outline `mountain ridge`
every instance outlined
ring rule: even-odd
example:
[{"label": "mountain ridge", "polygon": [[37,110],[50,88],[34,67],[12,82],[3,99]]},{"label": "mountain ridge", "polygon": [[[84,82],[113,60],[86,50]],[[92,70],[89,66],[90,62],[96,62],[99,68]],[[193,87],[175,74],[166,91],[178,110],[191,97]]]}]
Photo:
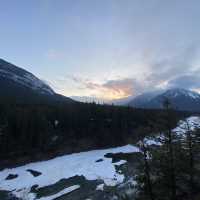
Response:
[{"label": "mountain ridge", "polygon": [[1,84],[0,93],[0,103],[6,103],[4,102],[15,103],[21,103],[25,104],[28,103],[44,104],[48,103],[52,104],[60,102],[73,102],[73,100],[69,98],[56,93],[51,87],[31,73],[26,70],[8,62],[2,59],[0,59],[0,86]]},{"label": "mountain ridge", "polygon": [[[158,94],[155,94],[150,97],[152,98],[146,98],[146,93],[136,97],[131,101],[127,104],[133,107],[139,108],[154,109],[162,109],[163,107],[163,102],[165,98],[169,99],[173,107],[178,110],[187,111],[200,111],[200,94],[199,94],[196,92],[182,88],[173,88],[158,92]],[[138,99],[141,99],[141,101],[138,101]]]}]

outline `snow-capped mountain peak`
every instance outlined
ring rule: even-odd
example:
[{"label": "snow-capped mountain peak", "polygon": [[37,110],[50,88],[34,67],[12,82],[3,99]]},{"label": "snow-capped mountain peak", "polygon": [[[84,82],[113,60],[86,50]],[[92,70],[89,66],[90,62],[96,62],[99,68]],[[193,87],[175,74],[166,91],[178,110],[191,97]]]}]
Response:
[{"label": "snow-capped mountain peak", "polygon": [[76,102],[69,98],[56,93],[50,86],[43,81],[41,80],[31,73],[6,61],[2,59],[0,59],[0,86],[1,84],[0,91],[0,103],[5,103],[30,104],[52,104],[54,105],[58,103],[73,103]]},{"label": "snow-capped mountain peak", "polygon": [[188,97],[194,99],[200,99],[200,94],[197,93],[192,91],[180,88],[173,88],[175,89],[170,89],[166,91],[166,92],[162,95],[167,97],[170,98],[175,98],[179,96],[183,96]]},{"label": "snow-capped mountain peak", "polygon": [[[196,92],[193,92],[193,91],[180,88],[174,88],[163,91],[159,94],[155,95],[155,93],[150,94],[146,95],[144,94],[134,98],[129,104],[131,106],[139,108],[155,109],[159,109],[163,108],[163,102],[165,98],[169,99],[175,109],[176,108],[177,110],[194,111],[200,111],[200,94]],[[150,96],[151,98],[148,97]]]},{"label": "snow-capped mountain peak", "polygon": [[42,93],[46,94],[51,95],[55,94],[52,88],[50,87],[45,83],[29,72],[16,66],[1,59],[0,60],[0,78],[5,79],[7,79],[21,85],[22,86],[26,87],[39,92]]}]

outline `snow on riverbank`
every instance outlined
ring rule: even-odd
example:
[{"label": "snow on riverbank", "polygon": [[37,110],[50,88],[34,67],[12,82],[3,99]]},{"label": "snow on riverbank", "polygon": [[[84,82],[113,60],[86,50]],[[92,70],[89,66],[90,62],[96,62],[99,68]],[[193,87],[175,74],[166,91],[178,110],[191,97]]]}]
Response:
[{"label": "snow on riverbank", "polygon": [[[126,163],[123,159],[116,163],[112,163],[112,159],[105,157],[106,154],[111,153],[128,153],[139,152],[139,149],[137,147],[130,145],[125,146],[101,150],[95,150],[86,152],[76,153],[68,155],[61,156],[50,160],[32,163],[19,167],[11,169],[6,169],[0,172],[0,190],[12,191],[12,194],[25,200],[28,198],[28,200],[36,200],[36,195],[30,192],[31,187],[38,184],[38,187],[42,187],[54,184],[62,179],[67,179],[71,177],[77,176],[84,176],[88,180],[97,180],[99,179],[104,181],[104,184],[99,185],[96,190],[102,190],[104,185],[114,186],[124,181],[124,175],[117,172],[115,167]],[[200,117],[189,117],[184,121],[180,121],[177,127],[173,131],[179,134],[184,133],[186,129],[186,125],[193,129],[198,125],[200,128]],[[162,145],[158,140],[162,138],[160,136],[152,137],[146,137],[144,142],[150,145]],[[74,189],[72,186],[67,189],[59,192],[54,195],[62,195],[67,193],[67,191],[72,191],[69,189]],[[48,200],[54,198],[51,196],[47,197],[43,197],[43,200]],[[76,190],[80,189],[77,187]]]},{"label": "snow on riverbank", "polygon": [[[190,117],[189,117],[184,120],[180,120],[178,123],[177,127],[172,130],[174,134],[179,135],[177,136],[182,136],[184,139],[184,134],[187,133],[188,129],[192,131],[193,130],[196,128],[200,128],[200,117],[198,116],[192,116]],[[164,139],[164,135],[163,134],[159,134],[161,135],[145,137],[143,141],[146,145],[154,145],[159,146],[163,144],[159,141],[162,141]]]},{"label": "snow on riverbank", "polygon": [[[126,162],[122,160],[117,163],[112,163],[112,159],[104,157],[107,153],[130,153],[139,151],[137,147],[130,145],[125,146],[102,150],[96,150],[85,152],[80,153],[76,153],[55,158],[47,161],[32,163],[19,167],[11,169],[6,169],[0,172],[0,190],[15,191],[12,193],[17,194],[18,190],[29,190],[32,186],[37,185],[40,187],[42,187],[53,184],[64,178],[69,178],[77,175],[81,176],[82,175],[89,180],[95,180],[99,179],[103,180],[106,185],[114,186],[124,181],[124,175],[120,174],[116,172],[115,165],[120,165]],[[34,177],[28,170],[33,170],[42,174],[40,176]],[[10,180],[6,180],[9,174],[19,175],[18,177]],[[101,159],[103,160],[100,162],[95,162]]]},{"label": "snow on riverbank", "polygon": [[180,120],[179,125],[178,124],[177,128],[176,128],[172,131],[178,134],[178,135],[182,135],[186,133],[188,131],[188,127],[190,130],[194,130],[196,128],[200,128],[200,117],[198,116],[192,116],[188,118],[187,118],[184,120]]}]

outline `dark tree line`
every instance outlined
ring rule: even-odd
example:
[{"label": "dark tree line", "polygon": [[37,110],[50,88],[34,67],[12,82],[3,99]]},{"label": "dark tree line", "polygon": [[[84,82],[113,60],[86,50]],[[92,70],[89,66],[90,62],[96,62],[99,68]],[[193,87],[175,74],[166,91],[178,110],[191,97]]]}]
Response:
[{"label": "dark tree line", "polygon": [[75,103],[71,104],[62,104],[54,106],[50,105],[26,105],[0,104],[0,156],[1,160],[14,157],[14,158],[22,156],[35,156],[39,153],[43,153],[46,154],[54,152],[59,153],[70,153],[76,151],[86,150],[94,148],[101,148],[126,144],[140,139],[144,136],[135,131],[140,126],[146,126],[149,120],[157,119],[160,114],[160,110],[149,110],[135,109],[128,107],[122,107],[110,105],[98,105],[94,103],[87,104],[83,103]]}]

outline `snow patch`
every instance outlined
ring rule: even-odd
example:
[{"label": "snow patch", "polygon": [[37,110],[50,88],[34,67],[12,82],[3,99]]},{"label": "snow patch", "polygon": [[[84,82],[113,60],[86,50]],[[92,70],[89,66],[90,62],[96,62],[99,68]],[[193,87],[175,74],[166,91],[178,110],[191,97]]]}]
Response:
[{"label": "snow patch", "polygon": [[180,120],[177,127],[174,130],[173,128],[173,132],[177,133],[177,135],[181,135],[180,136],[185,134],[187,131],[189,127],[190,130],[194,130],[196,128],[200,128],[200,117],[198,116],[192,116],[188,118],[187,118],[184,120]]},{"label": "snow patch", "polygon": [[161,142],[159,142],[160,138],[160,136],[155,137],[154,138],[152,137],[148,137],[144,138],[144,142],[145,144],[150,146],[151,145],[157,145],[157,146],[161,145]]},{"label": "snow patch", "polygon": [[101,184],[97,186],[96,190],[103,191],[104,189],[104,184]]},{"label": "snow patch", "polygon": [[[119,147],[102,150],[96,150],[85,152],[72,154],[59,157],[46,161],[32,163],[19,167],[11,169],[6,169],[0,172],[0,190],[14,191],[16,195],[17,193],[21,194],[20,190],[26,191],[34,185],[38,185],[38,187],[42,187],[54,184],[60,180],[64,178],[66,179],[77,175],[81,176],[82,175],[88,180],[96,180],[98,179],[103,180],[106,185],[113,186],[123,182],[124,178],[124,175],[117,172],[114,165],[120,165],[125,163],[127,161],[120,161],[116,163],[112,163],[112,158],[107,158],[103,156],[109,153],[126,153],[139,152],[139,149],[137,147],[130,145],[125,146]],[[30,173],[25,170],[30,169],[43,173],[37,177],[33,177]],[[18,174],[18,178],[11,180],[4,180],[10,174]],[[99,158],[103,158],[103,162],[96,162]]]},{"label": "snow patch", "polygon": [[30,193],[30,190],[32,189],[28,188],[23,188],[21,189],[16,191],[12,191],[12,195],[13,195],[20,199],[25,200],[35,200],[36,199],[36,195],[34,193]]},{"label": "snow patch", "polygon": [[119,166],[125,164],[127,162],[124,160],[120,160],[122,161],[119,161],[115,163],[114,164],[114,165]]},{"label": "snow patch", "polygon": [[[178,123],[177,127],[172,130],[173,132],[179,136],[184,136],[184,134],[188,131],[188,127],[190,130],[194,130],[196,128],[200,128],[200,117],[198,116],[192,116],[190,117],[189,117],[184,120],[180,120]],[[159,146],[163,144],[159,141],[162,141],[164,139],[164,135],[161,134],[154,137],[145,137],[143,140],[144,144],[151,146],[151,145],[155,145]]]},{"label": "snow patch", "polygon": [[39,200],[53,200],[59,197],[69,193],[76,190],[80,188],[80,185],[73,185],[75,186],[71,186],[65,189],[54,195],[49,196],[45,197],[39,198]]}]

